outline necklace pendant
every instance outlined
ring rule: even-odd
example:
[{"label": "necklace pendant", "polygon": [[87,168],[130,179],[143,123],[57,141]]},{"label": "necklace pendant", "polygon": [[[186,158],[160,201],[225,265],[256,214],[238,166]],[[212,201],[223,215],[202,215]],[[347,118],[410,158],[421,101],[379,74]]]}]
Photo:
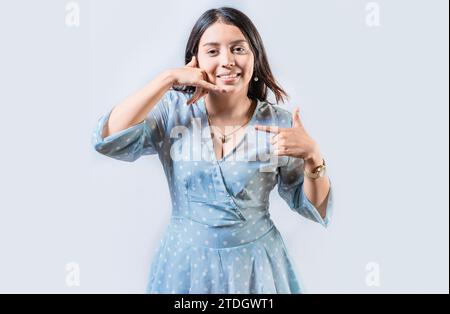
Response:
[{"label": "necklace pendant", "polygon": [[228,139],[226,136],[222,136],[222,143],[225,143]]}]

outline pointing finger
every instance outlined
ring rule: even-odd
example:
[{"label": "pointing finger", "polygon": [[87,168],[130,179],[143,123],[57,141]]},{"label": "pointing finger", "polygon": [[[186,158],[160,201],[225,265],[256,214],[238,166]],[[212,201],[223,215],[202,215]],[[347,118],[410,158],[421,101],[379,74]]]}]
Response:
[{"label": "pointing finger", "polygon": [[277,126],[270,126],[260,125],[256,125],[253,127],[257,130],[259,130],[274,133],[278,133],[283,129]]}]

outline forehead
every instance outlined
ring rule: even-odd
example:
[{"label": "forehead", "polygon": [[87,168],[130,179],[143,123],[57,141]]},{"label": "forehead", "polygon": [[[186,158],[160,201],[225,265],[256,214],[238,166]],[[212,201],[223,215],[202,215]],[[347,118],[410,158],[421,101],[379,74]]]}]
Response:
[{"label": "forehead", "polygon": [[217,22],[208,27],[201,37],[199,45],[203,46],[206,44],[228,44],[235,43],[238,41],[243,41],[247,42],[245,37],[239,28],[233,25],[224,24],[224,23]]}]

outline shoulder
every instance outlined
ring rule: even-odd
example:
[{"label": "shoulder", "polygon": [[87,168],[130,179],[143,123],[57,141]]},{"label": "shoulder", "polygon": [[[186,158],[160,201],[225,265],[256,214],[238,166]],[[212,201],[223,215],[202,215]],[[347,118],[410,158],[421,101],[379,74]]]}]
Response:
[{"label": "shoulder", "polygon": [[191,119],[194,115],[192,111],[193,106],[191,104],[190,106],[186,104],[188,100],[192,97],[192,94],[187,93],[179,91],[172,89],[168,89],[163,96],[159,102],[158,106],[159,105],[165,113],[168,121],[169,126],[174,125],[187,125]]},{"label": "shoulder", "polygon": [[260,101],[261,103],[259,110],[260,110],[260,115],[261,119],[276,125],[280,127],[291,127],[292,123],[292,115],[290,111],[276,104],[273,104],[267,101]]},{"label": "shoulder", "polygon": [[171,103],[169,104],[176,105],[181,104],[186,102],[188,95],[186,93],[172,89],[168,89],[170,90],[166,91],[162,99],[165,104]]},{"label": "shoulder", "polygon": [[170,89],[165,92],[163,96],[160,100],[158,104],[159,107],[165,111],[166,111],[172,115],[176,115],[177,114],[181,112],[179,111],[187,108],[186,103],[189,98],[189,95],[177,90]]}]

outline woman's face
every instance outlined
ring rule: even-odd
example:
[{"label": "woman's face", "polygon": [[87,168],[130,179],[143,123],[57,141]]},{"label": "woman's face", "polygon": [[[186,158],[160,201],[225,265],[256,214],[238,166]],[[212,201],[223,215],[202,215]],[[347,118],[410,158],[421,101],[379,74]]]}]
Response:
[{"label": "woman's face", "polygon": [[[199,43],[197,59],[198,59],[198,66],[205,71],[208,77],[208,81],[221,87],[226,86],[227,92],[244,92],[247,94],[248,87],[253,75],[254,57],[249,44],[238,27],[218,22],[211,25],[203,34]],[[238,75],[235,78],[219,77],[229,73]]]}]

